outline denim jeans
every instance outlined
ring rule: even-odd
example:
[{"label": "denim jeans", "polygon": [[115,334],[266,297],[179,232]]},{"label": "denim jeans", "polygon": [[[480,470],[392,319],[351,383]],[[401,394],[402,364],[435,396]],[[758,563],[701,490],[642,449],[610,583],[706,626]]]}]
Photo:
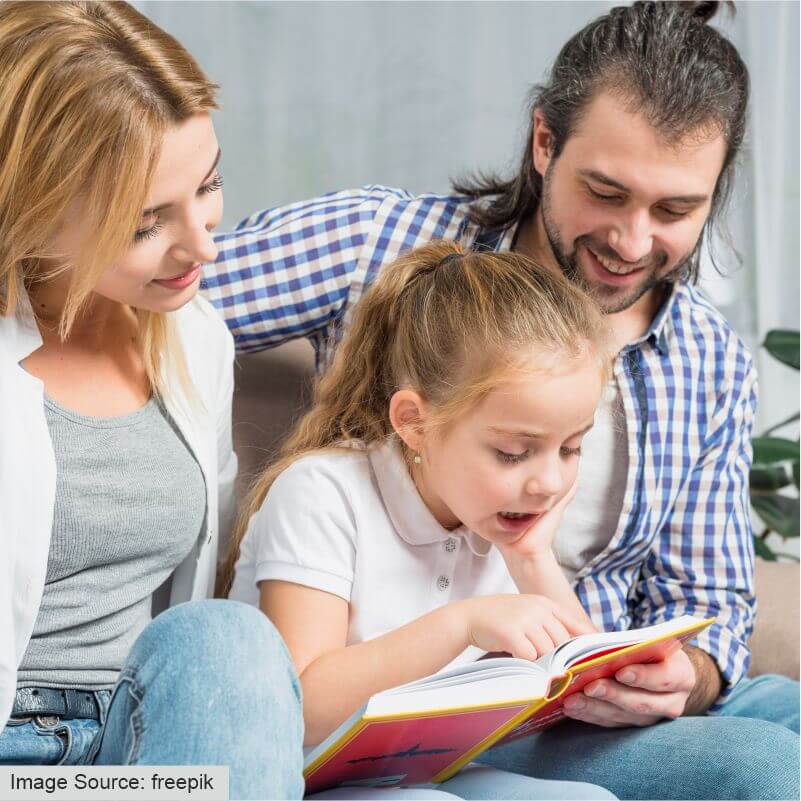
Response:
[{"label": "denim jeans", "polygon": [[[230,601],[202,601],[179,605],[158,616],[142,633],[132,648],[113,694],[106,691],[94,693],[101,711],[101,720],[61,720],[53,715],[11,720],[0,735],[0,764],[85,765],[228,765],[230,798],[273,799],[302,797],[302,716],[299,685],[284,643],[266,617],[254,607]],[[505,774],[495,769],[473,766],[437,788],[371,790],[365,787],[333,791],[332,797],[389,799],[395,797],[413,798],[612,799],[612,794],[581,782],[549,781]]]},{"label": "denim jeans", "polygon": [[97,693],[102,712],[102,721],[38,717],[9,723],[0,735],[0,764],[81,765],[229,765],[229,794],[232,799],[300,798],[302,794],[302,719],[299,685],[283,642],[267,618],[255,607],[231,601],[211,600],[180,604],[158,616],[139,636],[129,655],[113,693]]},{"label": "denim jeans", "polygon": [[799,684],[782,676],[766,675],[741,681],[719,714],[683,718],[642,728],[609,729],[569,720],[546,732],[486,752],[478,760],[504,770],[546,778],[578,780],[606,787],[621,799],[797,799],[799,795]]}]

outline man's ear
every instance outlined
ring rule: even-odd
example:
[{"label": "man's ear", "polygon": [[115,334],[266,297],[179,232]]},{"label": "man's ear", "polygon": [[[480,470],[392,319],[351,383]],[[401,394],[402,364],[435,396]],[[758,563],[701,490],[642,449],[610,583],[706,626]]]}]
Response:
[{"label": "man's ear", "polygon": [[541,176],[544,176],[552,158],[553,150],[553,135],[544,118],[543,112],[538,108],[534,110],[534,128],[532,142],[532,152],[534,167]]},{"label": "man's ear", "polygon": [[424,439],[424,428],[428,414],[428,405],[418,393],[409,389],[402,389],[395,392],[390,401],[389,415],[391,424],[398,435],[411,450],[417,452],[422,450]]}]

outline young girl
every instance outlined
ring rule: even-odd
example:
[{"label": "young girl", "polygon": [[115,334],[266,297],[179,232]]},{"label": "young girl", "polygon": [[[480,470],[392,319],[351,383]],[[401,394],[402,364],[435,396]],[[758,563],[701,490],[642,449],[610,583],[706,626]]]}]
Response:
[{"label": "young girl", "polygon": [[210,116],[215,89],[181,45],[123,2],[1,3],[0,9],[0,764],[190,764],[230,766],[231,798],[299,797],[301,759],[300,712],[294,680],[280,640],[264,616],[244,605],[215,601],[182,604],[151,621],[151,597],[164,584],[174,603],[208,597],[214,577],[218,536],[230,523],[236,460],[230,444],[233,340],[212,308],[196,296],[202,265],[217,256],[211,233],[222,212],[219,148]]},{"label": "young girl", "polygon": [[[228,563],[236,569],[229,597],[258,604],[281,632],[293,657],[303,687],[306,746],[318,744],[373,694],[477,657],[484,651],[502,651],[533,660],[569,637],[594,629],[553,556],[551,540],[575,480],[582,437],[592,425],[606,370],[603,322],[593,304],[566,280],[513,253],[464,253],[451,244],[437,243],[409,253],[384,272],[355,311],[354,320],[317,392],[314,405],[283,449],[282,458],[262,476],[251,493],[247,531]],[[474,765],[439,787],[462,798],[554,798],[609,797],[605,790],[584,784],[547,782]]]}]

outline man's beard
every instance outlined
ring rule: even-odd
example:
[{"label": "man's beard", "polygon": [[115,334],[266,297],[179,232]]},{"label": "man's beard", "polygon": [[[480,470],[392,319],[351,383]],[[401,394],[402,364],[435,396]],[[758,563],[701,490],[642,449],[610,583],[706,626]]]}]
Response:
[{"label": "man's beard", "polygon": [[543,224],[552,252],[564,275],[591,296],[605,314],[614,314],[630,307],[646,294],[659,285],[676,281],[688,272],[697,247],[692,250],[677,266],[666,275],[659,275],[667,261],[667,255],[663,253],[655,254],[654,261],[644,281],[630,290],[628,294],[610,286],[589,284],[583,275],[578,265],[578,247],[592,244],[595,251],[619,261],[619,256],[611,254],[608,247],[597,245],[589,235],[581,236],[574,240],[572,253],[566,253],[553,216],[550,203],[552,170],[554,165],[552,161],[544,175],[540,208],[542,214]]}]

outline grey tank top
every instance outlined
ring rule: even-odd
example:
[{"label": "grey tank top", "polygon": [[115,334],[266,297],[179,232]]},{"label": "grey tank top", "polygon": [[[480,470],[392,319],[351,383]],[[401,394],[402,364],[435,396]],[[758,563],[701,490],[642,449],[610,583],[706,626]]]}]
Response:
[{"label": "grey tank top", "polygon": [[202,472],[173,420],[155,397],[132,414],[110,419],[79,415],[45,397],[45,413],[53,445],[57,470],[55,506],[44,592],[32,637],[18,671],[17,687],[36,686],[96,689],[113,687],[134,640],[151,619],[151,596],[195,545],[202,531],[206,509],[206,490]]}]

